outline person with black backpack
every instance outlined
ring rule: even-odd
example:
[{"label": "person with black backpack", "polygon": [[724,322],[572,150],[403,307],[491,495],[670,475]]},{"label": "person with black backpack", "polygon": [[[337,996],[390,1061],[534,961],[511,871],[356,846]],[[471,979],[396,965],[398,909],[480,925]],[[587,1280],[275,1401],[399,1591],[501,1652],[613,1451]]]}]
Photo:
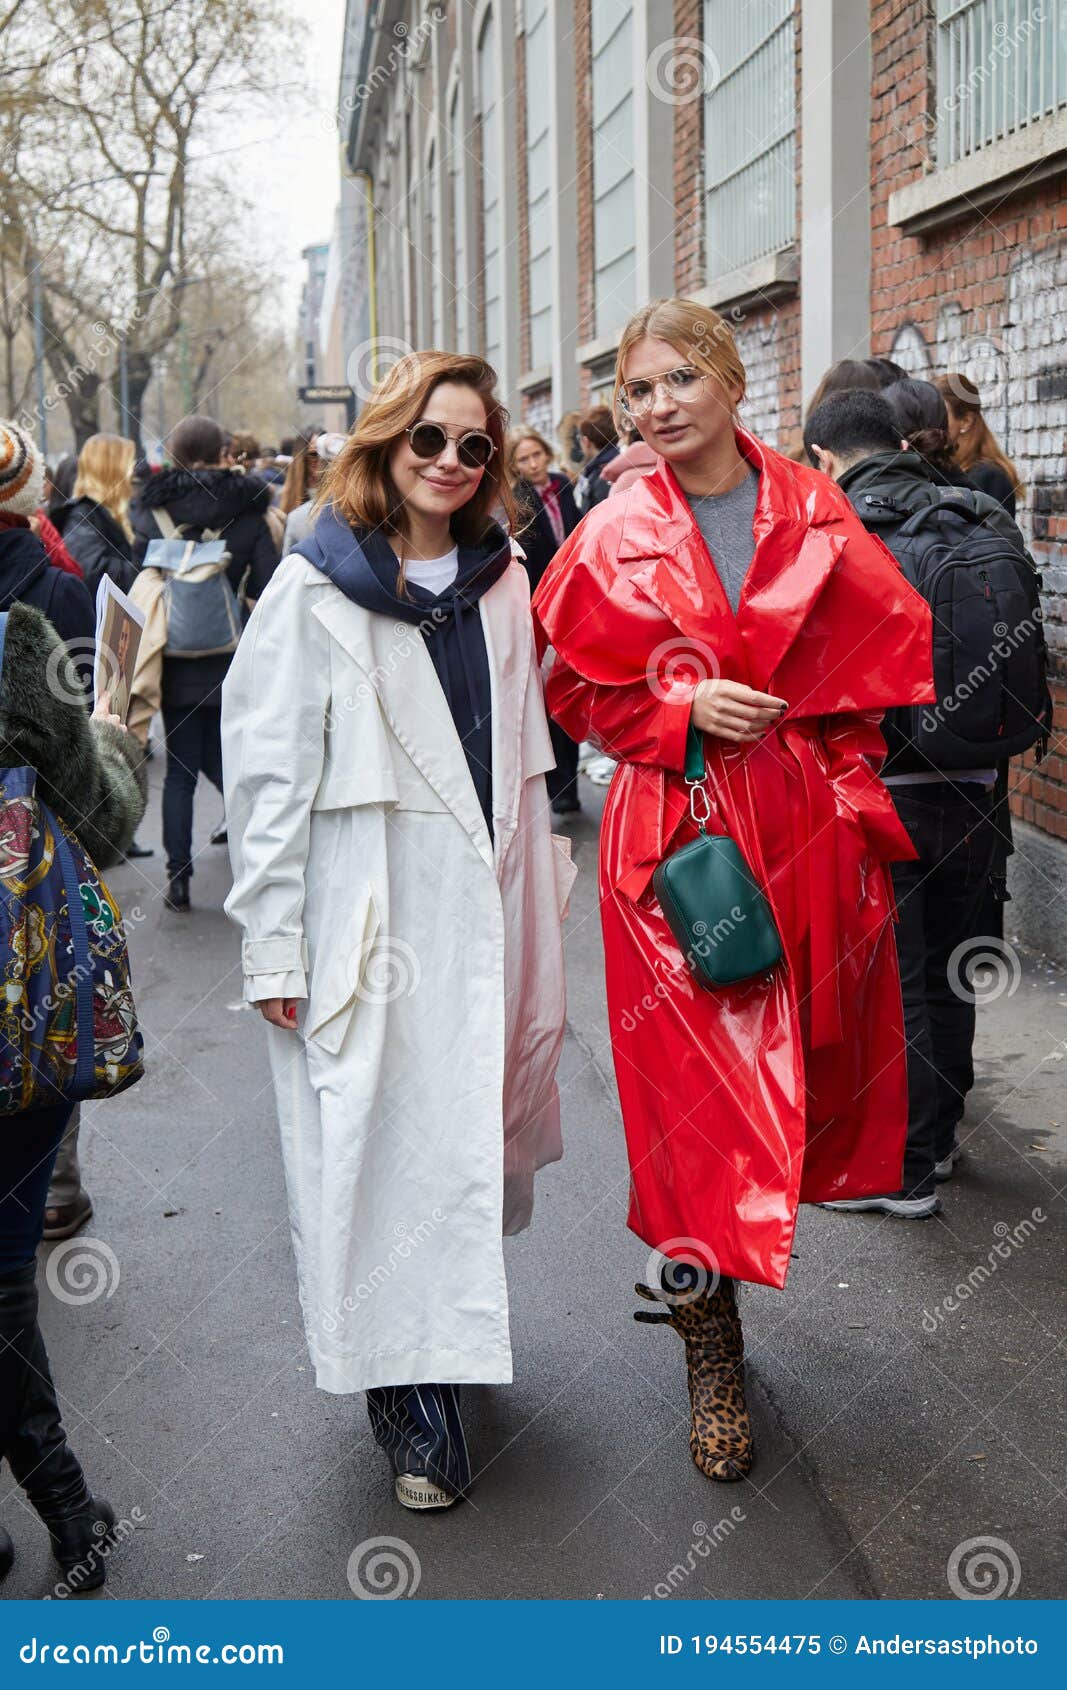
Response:
[{"label": "person with black backpack", "polygon": [[[223,465],[224,431],[213,419],[192,415],[177,425],[166,445],[173,466],[150,478],[130,510],[136,561],[143,566],[131,595],[146,613],[128,721],[131,732],[143,739],[156,708],[162,707],[167,763],[163,793],[163,830],[168,882],[166,901],[169,908],[183,913],[190,908],[189,885],[193,870],[192,832],[194,795],[201,772],[222,792],[221,692],[247,609],[257,600],[276,569],[279,555],[266,519],[271,493],[265,482]],[[225,829],[213,833],[213,842],[226,843]]]},{"label": "person with black backpack", "polygon": [[934,704],[891,710],[881,724],[889,753],[881,773],[917,851],[916,860],[891,865],[899,917],[897,939],[908,1048],[909,1121],[902,1190],[823,1205],[847,1210],[874,1210],[907,1218],[926,1218],[940,1209],[934,1182],[950,1177],[959,1153],[955,1136],[973,1080],[974,995],[965,971],[996,843],[991,817],[997,763],[1047,739],[1051,718],[1038,575],[1019,530],[996,500],[976,490],[952,484],[902,438],[899,420],[883,394],[856,391],[833,394],[810,414],[803,433],[810,460],[835,480],[867,528],[884,541],[933,610]]}]

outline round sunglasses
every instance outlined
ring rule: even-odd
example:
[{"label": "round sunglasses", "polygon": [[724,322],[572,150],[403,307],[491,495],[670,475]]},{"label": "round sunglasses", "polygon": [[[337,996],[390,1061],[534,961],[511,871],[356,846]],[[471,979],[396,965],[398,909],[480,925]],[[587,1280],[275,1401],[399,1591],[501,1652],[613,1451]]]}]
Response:
[{"label": "round sunglasses", "polygon": [[411,449],[419,459],[429,460],[438,456],[444,451],[449,440],[455,440],[457,456],[461,464],[469,468],[485,468],[497,448],[489,434],[480,430],[469,430],[458,433],[448,430],[442,425],[428,421],[419,421],[409,426],[405,431]]}]

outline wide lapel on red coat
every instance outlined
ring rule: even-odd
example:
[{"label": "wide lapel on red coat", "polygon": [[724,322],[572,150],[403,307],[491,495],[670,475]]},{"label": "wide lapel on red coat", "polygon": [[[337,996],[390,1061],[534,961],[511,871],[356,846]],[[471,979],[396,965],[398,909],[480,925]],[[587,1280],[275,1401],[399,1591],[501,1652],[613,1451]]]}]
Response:
[{"label": "wide lapel on red coat", "polygon": [[802,628],[810,610],[826,584],[846,543],[842,533],[819,523],[829,510],[819,507],[815,494],[803,487],[790,462],[741,429],[736,437],[740,451],[760,470],[760,483],[754,522],[755,552],[741,591],[737,620],[753,686],[769,691],[773,676]]},{"label": "wide lapel on red coat", "polygon": [[[694,660],[704,658],[704,675],[719,672],[765,689],[795,640],[811,608],[832,573],[846,540],[833,526],[830,506],[820,506],[815,493],[803,487],[789,462],[746,431],[737,430],[737,446],[761,473],[754,524],[754,555],[734,615],[715,568],[708,569],[706,549],[690,507],[670,467],[663,461],[635,487],[620,543],[619,560],[647,559],[631,576],[632,585],[653,602],[693,646]],[[677,657],[670,653],[675,669],[685,647],[680,641]],[[714,654],[720,670],[707,666],[708,653]]]},{"label": "wide lapel on red coat", "polygon": [[628,577],[633,588],[654,604],[678,631],[678,637],[660,643],[661,666],[678,676],[688,649],[701,678],[710,678],[723,671],[737,679],[744,671],[744,657],[735,618],[716,572],[707,568],[706,551],[690,507],[668,466],[662,461],[634,487],[626,514],[618,554],[620,563],[639,561]]}]

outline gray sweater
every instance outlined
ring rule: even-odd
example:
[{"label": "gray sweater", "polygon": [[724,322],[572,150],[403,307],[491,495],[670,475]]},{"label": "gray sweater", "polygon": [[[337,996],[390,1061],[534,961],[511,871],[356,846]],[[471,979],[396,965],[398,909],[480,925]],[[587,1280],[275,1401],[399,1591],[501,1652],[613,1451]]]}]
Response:
[{"label": "gray sweater", "polygon": [[759,483],[759,473],[753,469],[737,487],[725,493],[686,497],[733,610],[737,613],[742,586],[752,560],[755,547],[753,527]]}]

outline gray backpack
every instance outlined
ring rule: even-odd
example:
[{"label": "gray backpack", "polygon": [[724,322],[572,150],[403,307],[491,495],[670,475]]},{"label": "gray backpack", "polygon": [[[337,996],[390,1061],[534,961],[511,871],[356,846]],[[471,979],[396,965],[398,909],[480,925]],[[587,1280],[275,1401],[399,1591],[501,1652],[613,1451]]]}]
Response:
[{"label": "gray backpack", "polygon": [[203,528],[197,540],[183,538],[186,525],[177,525],[164,509],[152,512],[163,538],[149,542],[142,567],[158,569],[165,577],[163,592],[167,631],[166,656],[191,658],[232,653],[236,649],[241,633],[241,609],[227,574],[231,558],[218,532]]}]

